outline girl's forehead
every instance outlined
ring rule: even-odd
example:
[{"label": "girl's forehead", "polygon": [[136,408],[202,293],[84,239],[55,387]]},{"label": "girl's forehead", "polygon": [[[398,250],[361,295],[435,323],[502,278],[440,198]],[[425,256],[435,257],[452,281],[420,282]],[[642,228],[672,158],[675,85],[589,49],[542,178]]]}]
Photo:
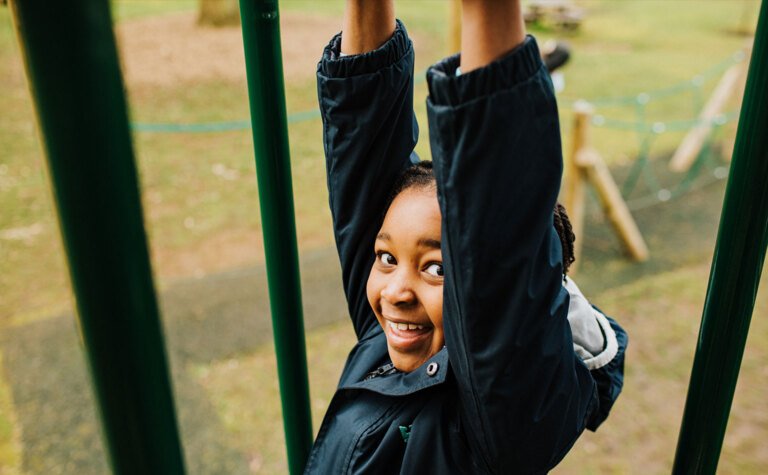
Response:
[{"label": "girl's forehead", "polygon": [[417,241],[427,239],[440,241],[441,214],[435,190],[423,189],[409,189],[398,195],[393,201],[386,215],[380,232],[390,240],[413,240]]}]

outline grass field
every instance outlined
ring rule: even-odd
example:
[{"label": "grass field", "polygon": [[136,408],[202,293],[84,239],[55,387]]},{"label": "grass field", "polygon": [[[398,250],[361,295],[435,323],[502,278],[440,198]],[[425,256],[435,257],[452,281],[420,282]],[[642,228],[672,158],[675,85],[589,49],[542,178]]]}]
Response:
[{"label": "grass field", "polygon": [[[38,459],[65,455],[44,435],[63,423],[80,428],[82,461],[81,473],[98,473],[105,468],[94,417],[81,355],[71,321],[73,302],[34,115],[9,10],[0,8],[0,190],[0,474],[70,473],[63,464],[59,473]],[[688,195],[645,212],[639,219],[651,234],[652,262],[637,267],[625,263],[616,242],[591,204],[590,226],[580,278],[589,296],[624,323],[632,336],[626,392],[604,430],[581,440],[559,471],[563,473],[663,473],[669,469],[698,325],[718,212],[692,214],[689,210],[718,209],[723,185],[713,191]],[[648,122],[690,119],[715,85],[720,74],[705,74],[744,46],[746,38],[738,32],[754,27],[758,2],[752,1],[579,1],[587,16],[579,32],[565,35],[573,50],[560,103],[565,150],[570,144],[570,102],[581,97],[601,104],[682,83],[681,92],[648,103],[644,119]],[[181,283],[263,263],[251,139],[247,130],[212,133],[135,133],[145,215],[157,284],[163,292]],[[126,0],[113,2],[133,122],[181,124],[247,120],[248,116],[241,43],[237,29],[214,30],[195,27],[193,0]],[[194,448],[210,446],[212,455],[188,455],[193,473],[210,473],[220,454],[238,454],[229,472],[283,473],[284,469],[278,399],[271,346],[257,345],[208,357],[172,358],[183,431]],[[768,373],[759,365],[768,350],[764,320],[767,298],[761,292],[721,466],[722,473],[766,473],[768,453],[760,442],[768,438],[768,417],[761,396],[768,388]],[[316,109],[314,64],[330,34],[338,29],[342,1],[287,0],[281,3],[288,112],[295,115]],[[332,245],[318,119],[292,122],[290,136],[298,234],[302,254],[326,250]],[[344,323],[311,331],[308,337],[312,377],[313,415],[320,421],[352,337]],[[399,11],[415,41],[418,73],[445,54],[447,3],[435,0],[398,2]],[[69,354],[62,370],[76,375],[70,401],[84,411],[67,422],[53,414],[36,429],[30,429],[41,392],[18,378],[65,383],[41,361],[57,361],[36,355],[37,346],[58,346]],[[605,127],[594,130],[593,142],[620,175],[637,154],[640,141],[637,133]],[[682,136],[682,132],[658,134],[650,151],[653,158],[667,157]],[[417,153],[428,158],[423,80],[417,82],[416,109],[423,130]],[[598,107],[597,113],[612,119],[637,120],[636,103]],[[707,245],[665,246],[664,236],[688,236]],[[717,135],[726,150],[735,128],[729,123]],[[557,38],[557,31],[534,29],[540,39]],[[665,232],[651,232],[655,218],[671,227]],[[21,348],[10,341],[18,335],[27,345]],[[305,301],[309,320],[316,302]],[[700,89],[691,81],[705,72]],[[73,333],[58,344],[57,333]],[[210,417],[196,421],[195,410]],[[690,234],[673,233],[686,225]]]}]

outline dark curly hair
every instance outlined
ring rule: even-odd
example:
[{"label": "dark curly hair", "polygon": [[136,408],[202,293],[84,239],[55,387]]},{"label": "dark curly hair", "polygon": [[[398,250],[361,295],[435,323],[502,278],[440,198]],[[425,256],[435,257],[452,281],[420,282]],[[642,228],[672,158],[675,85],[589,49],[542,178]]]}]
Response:
[{"label": "dark curly hair", "polygon": [[570,221],[564,206],[559,202],[555,204],[554,217],[554,225],[561,242],[563,258],[563,273],[565,277],[570,267],[575,261],[574,243],[576,238]]},{"label": "dark curly hair", "polygon": [[391,204],[398,195],[409,188],[424,189],[436,188],[436,182],[433,170],[433,165],[431,161],[423,160],[412,165],[404,170],[395,182],[388,199],[387,205],[384,209],[388,209]]},{"label": "dark curly hair", "polygon": [[[424,160],[416,163],[404,170],[395,183],[389,196],[385,210],[389,209],[390,205],[399,194],[411,188],[424,189],[436,189],[436,180],[434,175],[432,162]],[[553,214],[553,223],[562,245],[563,261],[563,274],[564,278],[575,259],[574,252],[574,245],[575,237],[570,220],[563,205],[557,202]]]}]

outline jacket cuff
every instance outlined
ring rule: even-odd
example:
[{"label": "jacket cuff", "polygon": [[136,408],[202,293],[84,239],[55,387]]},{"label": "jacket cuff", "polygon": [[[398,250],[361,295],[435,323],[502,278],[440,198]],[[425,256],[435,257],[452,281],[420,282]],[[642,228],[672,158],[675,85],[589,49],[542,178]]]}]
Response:
[{"label": "jacket cuff", "polygon": [[430,102],[435,105],[454,106],[507,89],[511,88],[535,75],[544,66],[535,40],[530,34],[523,42],[501,58],[485,66],[457,76],[456,70],[460,63],[460,54],[446,58],[429,68],[427,76],[430,98]]},{"label": "jacket cuff", "polygon": [[[612,361],[618,353],[619,347],[615,331],[611,326],[609,320],[600,312],[594,309],[594,315],[598,323],[606,341],[604,349],[597,354],[593,355],[582,348],[584,355],[579,354],[587,368],[591,371],[604,367]],[[576,349],[576,343],[573,344],[578,354],[578,349]]]},{"label": "jacket cuff", "polygon": [[341,56],[340,52],[341,46],[341,40],[343,32],[336,34],[325,48],[321,60],[318,65],[318,72],[326,77],[344,78],[373,73],[378,70],[398,62],[404,56],[409,53],[412,47],[412,43],[403,24],[400,20],[396,20],[396,29],[391,38],[378,48],[372,51],[355,55]]}]

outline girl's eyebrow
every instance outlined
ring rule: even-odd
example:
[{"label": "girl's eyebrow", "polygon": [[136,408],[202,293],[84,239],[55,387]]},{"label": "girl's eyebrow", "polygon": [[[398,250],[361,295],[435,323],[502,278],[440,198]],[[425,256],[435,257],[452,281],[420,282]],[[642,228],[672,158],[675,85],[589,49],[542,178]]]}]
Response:
[{"label": "girl's eyebrow", "polygon": [[426,247],[440,250],[441,248],[441,241],[433,239],[425,238],[423,238],[418,240],[417,245],[421,247]]},{"label": "girl's eyebrow", "polygon": [[[441,241],[429,238],[422,238],[417,241],[417,246],[422,247],[426,247],[434,249],[441,249]],[[391,235],[385,232],[380,232],[376,237],[377,240],[391,241]]]}]

